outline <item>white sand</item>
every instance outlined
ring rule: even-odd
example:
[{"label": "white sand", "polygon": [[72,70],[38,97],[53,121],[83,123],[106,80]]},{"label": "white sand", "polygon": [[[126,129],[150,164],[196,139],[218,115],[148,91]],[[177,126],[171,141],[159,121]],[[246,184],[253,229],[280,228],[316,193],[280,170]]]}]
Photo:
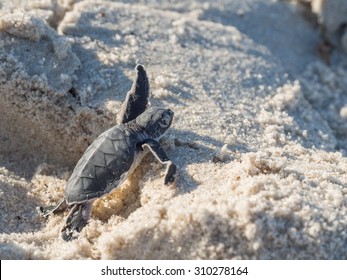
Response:
[{"label": "white sand", "polygon": [[[298,4],[288,2],[264,0],[194,1],[123,1],[129,4],[112,1],[33,1],[23,4],[22,11],[14,10],[20,4],[5,0],[0,15],[0,227],[0,259],[321,259],[345,259],[347,255],[347,174],[347,126],[346,56],[338,49],[344,45],[337,43],[329,55],[330,65],[324,65],[327,53],[319,54],[318,50],[321,40],[318,29],[308,11]],[[76,240],[66,243],[59,238],[59,231],[64,221],[64,214],[41,220],[34,208],[54,204],[62,197],[65,184],[76,162],[91,141],[106,128],[115,124],[118,111],[132,82],[136,62],[145,65],[150,81],[152,94],[151,103],[172,109],[176,113],[173,126],[163,140],[163,145],[178,167],[179,176],[175,185],[168,187],[163,184],[163,169],[150,154],[122,187],[94,204],[92,218]],[[323,15],[324,6],[316,1],[311,1],[322,27],[326,25]]]}]

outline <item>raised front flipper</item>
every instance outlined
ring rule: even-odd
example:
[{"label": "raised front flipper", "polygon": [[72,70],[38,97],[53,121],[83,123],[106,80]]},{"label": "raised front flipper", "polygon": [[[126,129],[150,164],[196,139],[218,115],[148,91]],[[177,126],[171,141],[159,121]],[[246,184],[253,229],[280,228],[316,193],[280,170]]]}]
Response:
[{"label": "raised front flipper", "polygon": [[159,162],[166,165],[165,177],[164,181],[165,185],[173,183],[175,180],[176,169],[176,165],[173,163],[171,161],[162,147],[158,142],[152,139],[148,139],[142,146],[142,148],[143,148],[147,147],[157,159]]},{"label": "raised front flipper", "polygon": [[149,104],[149,84],[146,72],[142,65],[138,64],[135,68],[136,74],[134,81],[130,90],[127,94],[125,101],[123,103],[120,113],[119,119],[122,124],[126,123],[134,119],[138,116],[145,111]]}]

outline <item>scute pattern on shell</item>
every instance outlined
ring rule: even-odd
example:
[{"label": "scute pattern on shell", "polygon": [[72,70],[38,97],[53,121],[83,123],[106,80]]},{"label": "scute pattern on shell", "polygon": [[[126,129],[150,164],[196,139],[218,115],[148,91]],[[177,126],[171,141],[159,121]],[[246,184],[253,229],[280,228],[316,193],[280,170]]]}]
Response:
[{"label": "scute pattern on shell", "polygon": [[65,198],[68,204],[78,203],[99,197],[110,192],[124,181],[127,173],[130,169],[134,161],[136,150],[136,144],[135,137],[125,126],[114,126],[102,134],[90,145],[77,164],[67,184],[65,191]]}]

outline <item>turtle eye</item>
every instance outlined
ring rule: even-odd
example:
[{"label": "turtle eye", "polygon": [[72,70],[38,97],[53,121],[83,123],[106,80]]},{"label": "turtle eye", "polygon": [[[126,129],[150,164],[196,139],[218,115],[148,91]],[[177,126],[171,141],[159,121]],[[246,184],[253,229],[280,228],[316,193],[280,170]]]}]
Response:
[{"label": "turtle eye", "polygon": [[161,127],[168,127],[170,123],[170,117],[167,115],[166,115],[162,117],[159,123]]}]

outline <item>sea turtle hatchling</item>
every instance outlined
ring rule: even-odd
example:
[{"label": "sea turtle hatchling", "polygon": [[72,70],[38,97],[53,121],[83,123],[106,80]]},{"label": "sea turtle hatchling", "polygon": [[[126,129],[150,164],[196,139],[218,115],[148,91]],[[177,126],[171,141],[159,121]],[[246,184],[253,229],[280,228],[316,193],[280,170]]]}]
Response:
[{"label": "sea turtle hatchling", "polygon": [[147,76],[144,67],[138,64],[135,68],[137,74],[130,91],[128,92],[122,107],[120,115],[121,124],[115,126],[102,133],[87,149],[76,165],[71,176],[67,182],[63,199],[53,208],[49,210],[40,209],[41,215],[45,217],[51,214],[59,212],[69,208],[71,209],[66,219],[65,224],[62,229],[62,237],[66,242],[73,238],[75,232],[80,232],[87,223],[91,214],[91,207],[95,199],[99,198],[109,193],[122,184],[137,165],[143,156],[144,149],[148,149],[162,164],[166,165],[166,173],[164,181],[166,185],[175,181],[176,166],[170,160],[158,140],[166,131],[171,125],[174,113],[169,109],[165,109],[154,106],[149,107],[149,85]]}]

